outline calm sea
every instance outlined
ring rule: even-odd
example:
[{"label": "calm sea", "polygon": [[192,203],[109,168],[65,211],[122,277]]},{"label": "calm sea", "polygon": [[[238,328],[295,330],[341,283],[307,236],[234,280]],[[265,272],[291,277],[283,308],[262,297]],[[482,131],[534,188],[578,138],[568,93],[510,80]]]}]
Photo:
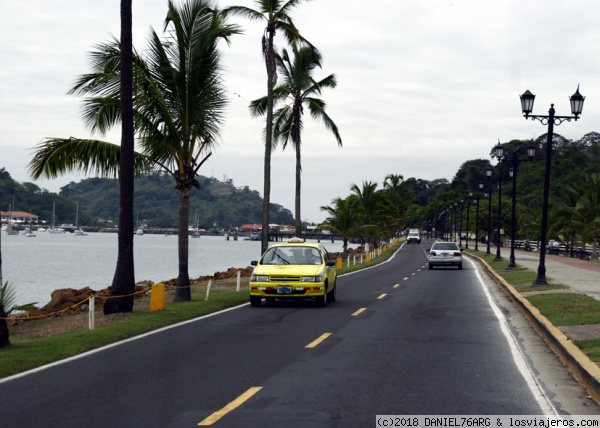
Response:
[{"label": "calm sea", "polygon": [[[103,289],[111,285],[116,266],[118,237],[116,233],[90,233],[86,236],[76,236],[72,233],[60,234],[50,234],[46,232],[37,232],[35,237],[26,237],[22,235],[8,235],[2,231],[1,243],[2,247],[2,267],[3,279],[13,284],[17,291],[17,304],[37,302],[38,306],[42,306],[49,302],[52,290],[63,288],[79,289],[87,286],[96,290]],[[190,239],[189,256],[189,273],[191,278],[207,275],[226,270],[231,267],[238,268],[249,266],[251,261],[260,258],[260,241],[227,240],[223,237],[203,236],[198,239]],[[140,236],[136,236],[134,249],[136,282],[144,280],[158,282],[176,278],[178,273],[177,248],[177,235],[168,236],[151,234]],[[320,240],[329,251],[336,252],[342,250],[342,241]]]}]

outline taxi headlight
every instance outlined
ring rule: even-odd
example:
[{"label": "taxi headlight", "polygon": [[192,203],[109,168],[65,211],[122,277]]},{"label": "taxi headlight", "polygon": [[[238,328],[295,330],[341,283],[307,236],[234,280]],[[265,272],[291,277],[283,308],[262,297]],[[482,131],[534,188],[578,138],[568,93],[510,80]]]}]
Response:
[{"label": "taxi headlight", "polygon": [[302,282],[322,282],[323,280],[323,275],[318,275],[316,276],[303,276],[302,278]]},{"label": "taxi headlight", "polygon": [[267,275],[258,275],[252,274],[250,280],[250,282],[269,282],[269,276]]}]

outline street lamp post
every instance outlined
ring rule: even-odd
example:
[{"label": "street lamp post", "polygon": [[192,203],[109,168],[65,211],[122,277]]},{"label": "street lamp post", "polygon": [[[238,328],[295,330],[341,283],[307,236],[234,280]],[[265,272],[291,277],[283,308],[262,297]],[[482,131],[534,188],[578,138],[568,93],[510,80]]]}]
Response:
[{"label": "street lamp post", "polygon": [[486,256],[491,254],[490,248],[491,234],[491,201],[492,191],[491,182],[492,170],[489,166],[486,170],[486,176],[489,182],[488,189],[488,230],[487,243]]},{"label": "street lamp post", "polygon": [[469,192],[469,197],[467,200],[466,222],[466,246],[465,244],[466,249],[469,249],[469,239],[470,235],[469,228],[469,215],[471,199],[473,196],[473,191]]},{"label": "street lamp post", "polygon": [[496,255],[493,261],[502,261],[500,246],[501,247],[500,229],[501,231],[501,205],[502,183],[502,177],[500,174],[497,180],[498,197],[497,214],[497,224]]},{"label": "street lamp post", "polygon": [[546,158],[544,178],[544,187],[542,209],[541,240],[539,263],[537,277],[532,285],[544,285],[548,284],[546,277],[545,257],[547,240],[548,208],[550,180],[551,158],[553,134],[553,129],[554,125],[558,126],[565,121],[578,120],[581,114],[585,98],[579,92],[579,84],[576,91],[570,98],[572,116],[555,116],[554,104],[552,104],[547,115],[532,115],[532,113],[535,96],[528,90],[520,96],[522,112],[526,119],[530,118],[548,126],[546,146]]},{"label": "street lamp post", "polygon": [[[476,204],[476,221],[475,242],[475,251],[478,251],[479,229],[479,203],[481,194],[477,191]],[[479,191],[483,190],[484,186],[484,184],[481,180],[479,183]]]},{"label": "street lamp post", "polygon": [[462,243],[463,223],[463,213],[464,199],[461,199],[460,202],[460,212],[459,231],[459,247],[462,247]]},{"label": "street lamp post", "polygon": [[[511,218],[511,250],[508,268],[516,268],[514,248],[515,250],[516,226],[516,205],[517,183],[517,174],[519,162],[523,160],[518,157],[522,146],[517,144],[514,149],[505,149],[500,143],[494,148],[496,157],[499,159],[508,159],[511,163],[511,167],[509,171],[509,175],[512,180],[512,195]],[[535,154],[535,146],[531,143],[527,148],[527,161],[533,161]]]}]

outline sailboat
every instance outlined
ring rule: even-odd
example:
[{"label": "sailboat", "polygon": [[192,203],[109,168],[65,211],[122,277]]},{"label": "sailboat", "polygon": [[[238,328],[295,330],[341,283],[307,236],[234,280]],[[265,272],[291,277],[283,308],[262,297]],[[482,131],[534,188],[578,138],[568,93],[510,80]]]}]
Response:
[{"label": "sailboat", "polygon": [[12,211],[14,204],[14,195],[13,197],[13,203],[11,206],[9,203],[9,218],[8,222],[6,226],[6,231],[8,235],[17,235],[19,234],[18,230],[14,229],[13,228],[13,224]]},{"label": "sailboat", "polygon": [[77,236],[87,236],[87,233],[86,233],[82,230],[79,228],[78,213],[78,204],[77,202],[76,215],[76,228],[74,231],[74,235]]},{"label": "sailboat", "polygon": [[27,232],[25,233],[25,237],[36,237],[36,234],[33,233],[32,228],[32,222],[31,217],[29,223],[29,228]]},{"label": "sailboat", "polygon": [[200,238],[201,235],[200,234],[198,227],[198,215],[197,210],[196,208],[195,219],[195,223],[192,235],[190,236],[193,238]]},{"label": "sailboat", "polygon": [[52,225],[48,230],[49,233],[54,234],[64,234],[65,232],[65,230],[61,228],[56,228],[55,225],[55,203],[53,203],[52,220]]},{"label": "sailboat", "polygon": [[139,211],[137,214],[137,220],[138,228],[135,233],[136,235],[140,235],[140,236],[144,235],[143,224],[140,227],[139,218]]}]

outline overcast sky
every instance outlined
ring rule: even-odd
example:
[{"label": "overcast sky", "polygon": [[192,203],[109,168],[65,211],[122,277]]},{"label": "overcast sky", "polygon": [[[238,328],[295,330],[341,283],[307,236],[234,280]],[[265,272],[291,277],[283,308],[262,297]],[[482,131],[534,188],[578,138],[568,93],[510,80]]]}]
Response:
[{"label": "overcast sky", "polygon": [[[536,138],[546,132],[545,125],[522,118],[518,96],[527,89],[537,95],[533,114],[546,114],[552,102],[558,115],[570,115],[569,99],[578,85],[586,100],[581,120],[563,124],[554,131],[576,141],[589,132],[600,132],[600,48],[599,3],[595,0],[377,0],[370,2],[355,0],[315,0],[302,3],[292,14],[297,27],[323,54],[323,68],[315,73],[316,79],[335,73],[339,85],[322,93],[329,115],[338,124],[344,147],[339,149],[332,134],[305,114],[302,141],[302,219],[317,222],[326,218],[319,208],[336,198],[348,196],[351,185],[373,180],[381,186],[388,173],[429,180],[443,178],[451,180],[464,161],[486,157],[497,141]],[[119,35],[119,1],[41,0],[14,1],[0,0],[3,19],[0,41],[0,164],[18,181],[33,181],[26,171],[33,147],[46,137],[91,137],[80,121],[80,99],[65,94],[78,75],[88,72],[89,53],[93,45]],[[231,179],[236,187],[246,186],[263,194],[263,120],[249,117],[248,102],[266,94],[266,74],[262,60],[260,40],[264,27],[235,17],[247,33],[233,38],[230,48],[224,45],[225,80],[231,99],[219,146],[200,171],[200,175]],[[271,201],[294,211],[294,154],[291,148],[273,154]],[[133,0],[134,47],[144,52],[150,26],[162,34],[167,0]],[[80,175],[37,181],[38,186],[53,191],[86,177]],[[254,0],[220,1],[219,6],[243,5],[255,8]],[[119,129],[104,139],[120,143]],[[285,47],[283,38],[276,37],[277,47]]]}]

